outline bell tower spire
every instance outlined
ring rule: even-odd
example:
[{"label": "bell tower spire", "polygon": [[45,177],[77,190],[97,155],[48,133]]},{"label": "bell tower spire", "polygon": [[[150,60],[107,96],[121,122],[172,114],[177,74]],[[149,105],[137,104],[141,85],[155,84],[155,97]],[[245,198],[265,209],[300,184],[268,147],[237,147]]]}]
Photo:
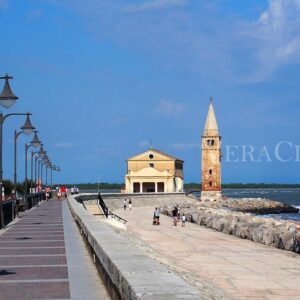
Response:
[{"label": "bell tower spire", "polygon": [[216,201],[222,199],[221,194],[221,138],[218,127],[214,111],[213,105],[213,101],[212,97],[211,97],[203,134],[202,139],[202,188],[201,197],[202,201]]}]

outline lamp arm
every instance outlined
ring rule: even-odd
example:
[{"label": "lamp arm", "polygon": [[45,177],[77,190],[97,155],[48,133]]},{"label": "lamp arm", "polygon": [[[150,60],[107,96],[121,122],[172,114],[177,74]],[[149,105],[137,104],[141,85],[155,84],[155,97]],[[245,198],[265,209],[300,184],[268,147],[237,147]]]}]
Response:
[{"label": "lamp arm", "polygon": [[4,123],[4,122],[8,117],[16,115],[14,116],[16,116],[20,115],[19,116],[23,115],[21,116],[26,115],[33,115],[30,113],[10,113],[3,116],[1,113],[0,118],[0,122],[3,123]]}]

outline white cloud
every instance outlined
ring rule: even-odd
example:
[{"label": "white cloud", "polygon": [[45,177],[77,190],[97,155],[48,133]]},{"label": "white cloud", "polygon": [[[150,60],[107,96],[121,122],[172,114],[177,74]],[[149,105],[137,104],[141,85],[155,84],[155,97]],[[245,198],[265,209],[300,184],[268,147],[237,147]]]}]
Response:
[{"label": "white cloud", "polygon": [[268,8],[263,12],[262,12],[257,21],[251,24],[245,24],[245,37],[250,39],[254,44],[256,48],[253,52],[256,67],[253,74],[252,81],[263,81],[275,71],[282,66],[291,63],[300,63],[300,0],[270,0]]},{"label": "white cloud", "polygon": [[164,100],[160,100],[155,112],[161,114],[169,116],[176,116],[184,110],[184,106],[181,104],[175,102]]},{"label": "white cloud", "polygon": [[[163,69],[191,71],[196,75],[199,81],[210,80],[240,83],[265,81],[282,66],[295,62],[300,63],[300,0],[270,0],[266,9],[257,15],[256,21],[241,18],[236,15],[223,15],[222,10],[222,1],[157,0],[131,1],[129,6],[127,1],[117,0],[113,1],[95,0],[46,0],[56,4],[69,6],[85,19],[88,30],[93,37],[100,40],[111,40],[125,48],[143,53],[149,57]],[[133,10],[140,13],[133,14]]]},{"label": "white cloud", "polygon": [[141,4],[137,5],[132,5],[125,7],[125,10],[128,11],[136,12],[143,11],[154,10],[163,9],[176,6],[182,6],[187,4],[188,2],[188,0],[153,0],[151,1],[147,1]]},{"label": "white cloud", "polygon": [[201,148],[200,144],[194,143],[175,143],[170,146],[173,148],[179,150],[186,151],[184,150],[195,149],[193,148],[199,149]]}]

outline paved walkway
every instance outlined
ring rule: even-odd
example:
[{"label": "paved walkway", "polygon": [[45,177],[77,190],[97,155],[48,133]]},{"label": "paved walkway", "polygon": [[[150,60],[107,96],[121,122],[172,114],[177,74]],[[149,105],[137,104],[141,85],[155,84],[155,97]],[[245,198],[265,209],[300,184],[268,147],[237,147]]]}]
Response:
[{"label": "paved walkway", "polygon": [[49,200],[48,202],[43,202],[40,206],[29,211],[17,222],[9,226],[4,231],[0,232],[0,299],[10,300],[11,299],[81,299],[110,299],[104,287],[90,258],[81,236],[70,214],[66,201]]},{"label": "paved walkway", "polygon": [[192,223],[186,223],[186,227],[172,226],[172,218],[165,216],[161,216],[161,226],[152,226],[152,219],[154,207],[139,207],[131,211],[117,210],[113,212],[127,220],[127,232],[123,233],[129,237],[152,256],[164,263],[180,275],[195,285],[210,299],[250,299],[261,300],[272,299],[293,300],[300,299],[300,256],[291,252],[284,251],[220,233]]}]

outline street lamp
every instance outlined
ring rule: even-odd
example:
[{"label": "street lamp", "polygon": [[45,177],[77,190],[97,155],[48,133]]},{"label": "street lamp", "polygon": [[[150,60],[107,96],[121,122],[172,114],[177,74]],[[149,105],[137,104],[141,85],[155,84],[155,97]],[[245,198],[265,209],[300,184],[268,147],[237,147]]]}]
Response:
[{"label": "street lamp", "polygon": [[5,76],[1,77],[0,78],[0,79],[4,79],[5,81],[4,87],[1,94],[0,95],[0,105],[4,107],[5,108],[9,108],[15,104],[15,102],[18,98],[18,97],[14,95],[10,87],[9,83],[9,79],[13,79],[13,77],[6,74]]},{"label": "street lamp", "polygon": [[35,171],[35,193],[37,192],[36,188],[37,182],[38,179],[39,181],[39,174],[37,177],[37,166],[36,164],[38,159],[42,158],[46,155],[46,151],[44,151],[43,146],[43,144],[41,144],[40,148],[41,149],[33,154],[37,154],[37,156],[35,158],[35,169],[34,167]]},{"label": "street lamp", "polygon": [[53,184],[52,180],[53,176],[52,178],[52,171],[56,171],[60,172],[61,171],[59,167],[60,166],[53,165],[51,168],[51,192],[52,190],[52,182]]},{"label": "street lamp", "polygon": [[[18,114],[10,114],[4,115],[1,111],[0,116],[0,218],[1,228],[5,227],[4,226],[4,216],[3,212],[2,193],[3,169],[2,162],[2,158],[3,142],[2,138],[3,130],[3,124],[6,118],[13,115],[20,115]],[[0,105],[4,107],[4,108],[8,108],[12,106],[18,98],[18,97],[14,95],[10,87],[9,83],[9,79],[10,79],[14,78],[9,76],[8,75],[7,73],[4,77],[0,77],[0,79],[4,79],[5,81],[4,87],[0,95]]]},{"label": "street lamp", "polygon": [[[35,157],[35,165],[34,170],[35,168],[35,174],[34,178],[35,182],[35,193],[37,193],[37,182],[39,179],[37,173],[37,161],[41,158],[39,154],[36,156]],[[39,153],[38,151],[37,153]]]},{"label": "street lamp", "polygon": [[46,155],[41,162],[41,174],[40,172],[41,176],[41,187],[43,184],[43,171],[42,173],[43,169],[43,166],[49,163],[50,162],[48,156]]},{"label": "street lamp", "polygon": [[48,186],[48,168],[51,168],[52,164],[51,165],[51,161],[49,161],[45,164],[46,166],[46,186]]},{"label": "street lamp", "polygon": [[[33,157],[34,159],[36,154],[38,155],[39,155],[38,153],[40,152],[38,151],[31,151],[31,156],[30,171],[30,189],[32,192],[33,186]],[[35,186],[36,184],[36,178],[35,176],[34,185]]]},{"label": "street lamp", "polygon": [[27,117],[24,126],[21,127],[22,131],[18,132],[15,129],[14,136],[14,195],[16,198],[16,194],[17,176],[17,139],[21,134],[25,134],[28,135],[32,133],[35,128],[32,125],[29,116],[32,114],[28,113],[27,112]]},{"label": "street lamp", "polygon": [[44,151],[43,148],[40,154],[39,152],[39,156],[37,160],[38,162],[38,168],[37,166],[38,171],[37,176],[37,180],[40,181],[41,185],[42,188],[42,182],[41,178],[42,179],[40,175],[41,175],[40,170],[41,172],[40,166],[43,161],[47,156],[47,151]]},{"label": "street lamp", "polygon": [[54,165],[52,165],[50,169],[50,180],[51,190],[52,192],[52,187],[53,183],[52,180],[53,176],[52,172],[53,174],[53,170],[56,170],[56,166]]},{"label": "street lamp", "polygon": [[25,144],[25,182],[24,180],[25,185],[24,196],[26,202],[27,200],[27,196],[28,182],[27,169],[28,165],[27,160],[28,162],[28,157],[27,152],[28,154],[28,149],[31,147],[37,148],[41,143],[37,135],[37,131],[34,131],[34,136],[32,140],[29,144]]}]

